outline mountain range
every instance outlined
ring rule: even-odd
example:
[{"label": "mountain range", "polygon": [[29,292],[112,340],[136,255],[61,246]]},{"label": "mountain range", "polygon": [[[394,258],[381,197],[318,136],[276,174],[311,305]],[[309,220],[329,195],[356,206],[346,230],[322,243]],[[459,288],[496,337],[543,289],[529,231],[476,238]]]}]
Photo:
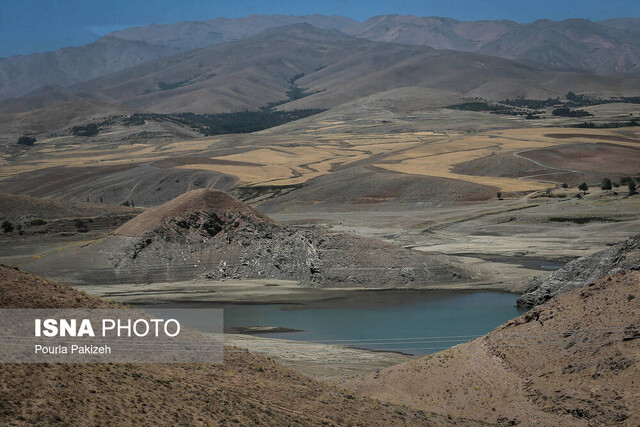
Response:
[{"label": "mountain range", "polygon": [[282,109],[305,108],[330,108],[363,96],[401,87],[425,87],[455,91],[470,97],[497,99],[520,96],[540,98],[565,94],[568,89],[603,96],[614,96],[638,91],[640,72],[640,19],[624,18],[598,22],[576,19],[561,21],[538,20],[527,25],[508,21],[459,21],[447,18],[388,15],[375,17],[361,23],[344,17],[316,15],[304,16],[252,15],[237,19],[219,18],[207,21],[145,26],[114,32],[88,45],[44,53],[0,59],[0,99],[5,99],[2,112],[26,111],[80,98],[121,105],[135,110],[158,112],[201,112],[254,111],[269,105],[280,104]]},{"label": "mountain range", "polygon": [[9,58],[0,58],[0,99],[19,97],[39,88],[52,85],[64,87],[141,64],[145,62],[204,47],[254,36],[266,29],[305,22],[322,29],[346,30],[358,23],[345,17],[315,15],[309,16],[253,15],[240,19],[219,18],[198,22],[182,22],[173,24],[136,27],[111,33],[92,43],[83,46],[65,48],[52,52],[13,56]]},{"label": "mountain range", "polygon": [[436,49],[424,46],[372,41],[333,30],[324,30],[305,23],[267,29],[252,37],[214,45],[150,61],[67,87],[43,87],[18,101],[5,102],[3,110],[25,111],[54,105],[62,101],[84,99],[123,106],[131,110],[161,113],[184,112],[205,113],[235,111],[254,111],[273,104],[282,109],[331,108],[349,101],[384,91],[404,87],[423,87],[453,91],[469,97],[480,97],[497,100],[517,96],[540,98],[564,95],[569,90],[606,96],[614,96],[640,91],[640,79],[626,76],[602,76],[594,74],[549,70],[541,67],[492,56],[448,49]]}]

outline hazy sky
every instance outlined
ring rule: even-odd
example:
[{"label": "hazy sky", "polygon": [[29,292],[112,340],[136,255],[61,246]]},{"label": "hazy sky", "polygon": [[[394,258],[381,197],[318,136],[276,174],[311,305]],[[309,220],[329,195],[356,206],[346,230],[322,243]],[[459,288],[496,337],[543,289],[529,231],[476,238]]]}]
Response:
[{"label": "hazy sky", "polygon": [[113,30],[139,25],[171,23],[181,21],[203,20],[221,16],[239,17],[251,14],[278,14],[297,15],[318,13],[343,15],[361,21],[373,16],[385,14],[410,14],[418,16],[445,16],[463,20],[507,19],[519,22],[528,22],[543,18],[557,20],[572,18],[583,18],[599,20],[615,17],[640,17],[640,0],[383,0],[164,0],[0,0],[0,57],[43,51],[88,43]]}]

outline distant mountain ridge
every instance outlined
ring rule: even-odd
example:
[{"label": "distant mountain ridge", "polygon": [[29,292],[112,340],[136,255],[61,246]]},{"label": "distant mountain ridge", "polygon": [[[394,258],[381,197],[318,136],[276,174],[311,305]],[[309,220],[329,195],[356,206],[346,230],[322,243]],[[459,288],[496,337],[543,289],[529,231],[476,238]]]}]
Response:
[{"label": "distant mountain ridge", "polygon": [[607,96],[619,95],[630,91],[640,93],[640,79],[546,71],[539,67],[474,53],[435,49],[423,46],[371,41],[336,31],[319,29],[306,23],[270,28],[251,38],[219,44],[148,62],[65,88],[44,88],[23,99],[4,102],[2,108],[29,109],[53,106],[61,100],[86,99],[121,106],[129,110],[162,113],[184,112],[207,113],[238,111],[254,111],[276,104],[280,109],[329,108],[383,91],[404,87],[420,87],[449,90],[473,97],[478,96],[490,99],[501,99],[523,95],[536,98],[563,95],[569,90],[592,92]]},{"label": "distant mountain ridge", "polygon": [[528,24],[521,24],[506,20],[469,22],[439,17],[418,17],[407,15],[386,15],[374,17],[362,22],[339,16],[310,15],[306,16],[252,15],[238,19],[220,18],[203,21],[136,27],[114,32],[88,45],[62,49],[51,52],[5,58],[0,58],[0,99],[21,97],[46,86],[67,87],[162,58],[223,43],[250,38],[266,30],[294,24],[306,23],[320,29],[338,32],[373,41],[455,50],[499,57],[550,70],[586,72],[602,75],[640,76],[640,18],[622,18],[596,22],[580,19],[560,21],[539,20]]},{"label": "distant mountain ridge", "polygon": [[421,45],[487,54],[556,70],[590,72],[598,74],[621,74],[640,75],[640,24],[640,18],[624,18],[598,22],[594,22],[583,19],[570,19],[562,21],[538,20],[524,25],[510,21],[484,21],[466,22],[448,18],[384,15],[366,20],[354,35],[372,40]]},{"label": "distant mountain ridge", "polygon": [[0,58],[0,99],[21,97],[44,86],[57,86],[64,87],[86,81],[157,59],[188,51],[222,43],[251,37],[267,29],[299,23],[309,23],[318,28],[345,30],[357,25],[357,22],[345,17],[316,15],[298,16],[270,15],[251,15],[246,17],[236,19],[220,18],[204,21],[135,27],[111,33],[92,43],[82,46],[59,49],[53,52],[49,52]]}]

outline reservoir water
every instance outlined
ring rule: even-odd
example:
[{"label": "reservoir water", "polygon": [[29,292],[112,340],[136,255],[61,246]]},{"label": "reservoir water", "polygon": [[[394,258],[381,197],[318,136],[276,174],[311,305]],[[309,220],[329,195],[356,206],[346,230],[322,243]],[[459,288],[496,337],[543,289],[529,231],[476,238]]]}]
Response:
[{"label": "reservoir water", "polygon": [[224,308],[225,329],[237,329],[243,327],[274,327],[301,330],[297,332],[282,332],[262,334],[267,337],[345,345],[373,350],[385,350],[420,355],[436,352],[485,334],[511,318],[517,317],[525,311],[513,306],[518,295],[502,292],[480,291],[467,292],[421,291],[355,291],[352,296],[300,305],[280,304],[251,305],[204,303],[187,303],[140,306],[152,312],[154,308]]}]

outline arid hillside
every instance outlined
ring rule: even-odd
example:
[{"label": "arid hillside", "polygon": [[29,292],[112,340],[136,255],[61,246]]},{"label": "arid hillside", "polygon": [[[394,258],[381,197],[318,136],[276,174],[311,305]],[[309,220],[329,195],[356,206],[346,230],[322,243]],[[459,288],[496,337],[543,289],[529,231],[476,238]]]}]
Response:
[{"label": "arid hillside", "polygon": [[602,74],[625,74],[638,75],[640,41],[633,19],[629,20],[594,22],[584,19],[571,19],[556,21],[542,19],[529,23],[516,23],[508,20],[470,22],[441,17],[424,17],[393,15],[386,15],[370,18],[358,27],[355,34],[371,40],[430,46],[435,48],[474,52],[505,58],[550,69],[587,71]]},{"label": "arid hillside", "polygon": [[37,219],[43,219],[47,220],[65,218],[119,215],[132,217],[140,213],[140,210],[127,206],[117,206],[95,203],[79,203],[65,202],[53,200],[47,200],[12,194],[0,193],[0,218],[15,221],[27,221]]},{"label": "arid hillside", "polygon": [[[225,351],[225,363],[209,365],[80,364],[5,364],[0,372],[0,423],[4,425],[174,425],[178,424],[201,425],[264,425],[482,425],[468,420],[457,420],[395,405],[382,405],[375,400],[357,398],[336,388],[301,375],[267,358],[229,347]],[[0,267],[0,308],[106,308],[114,305],[59,284],[6,267]]]},{"label": "arid hillside", "polygon": [[41,199],[25,196],[4,193],[0,193],[0,222],[2,226],[2,244],[6,245],[3,252],[6,256],[12,252],[7,246],[17,244],[21,239],[33,236],[57,236],[61,238],[80,234],[88,238],[96,233],[103,233],[125,223],[139,214],[142,210],[127,206],[118,206],[99,203],[76,203]]},{"label": "arid hillside", "polygon": [[182,22],[166,25],[150,25],[142,27],[135,27],[113,32],[92,43],[83,46],[63,48],[55,51],[25,55],[18,55],[8,58],[0,58],[0,98],[13,98],[26,95],[42,87],[52,86],[65,87],[128,68],[153,60],[200,48],[253,36],[266,29],[305,22],[323,29],[346,29],[357,22],[344,17],[315,15],[303,16],[263,15],[253,15],[237,19],[220,18],[197,22]]},{"label": "arid hillside", "polygon": [[630,271],[598,279],[584,288],[561,294],[521,316],[506,323],[484,337],[433,355],[384,369],[347,386],[359,396],[370,396],[391,402],[405,404],[415,409],[428,409],[444,415],[461,416],[509,425],[636,425],[640,420],[637,409],[640,404],[640,310],[636,299],[640,296],[640,272]]}]

